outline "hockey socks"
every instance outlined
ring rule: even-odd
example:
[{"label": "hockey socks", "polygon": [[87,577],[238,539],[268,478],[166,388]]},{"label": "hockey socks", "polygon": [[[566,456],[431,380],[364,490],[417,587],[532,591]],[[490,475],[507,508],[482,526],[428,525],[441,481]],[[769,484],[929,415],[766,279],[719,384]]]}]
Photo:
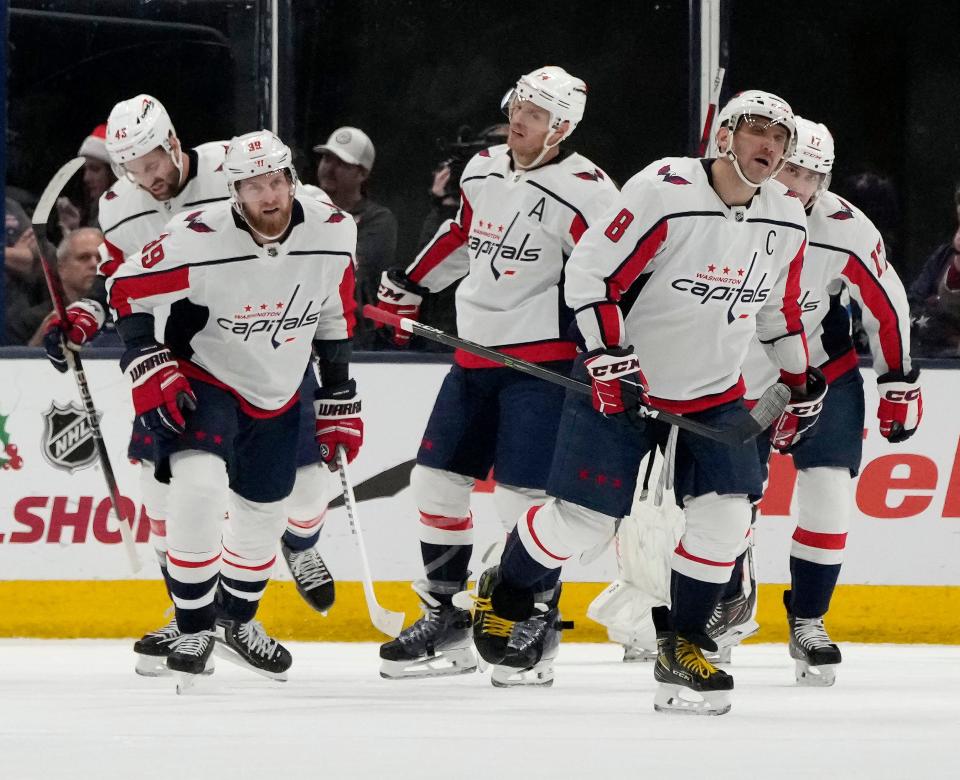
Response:
[{"label": "hockey socks", "polygon": [[791,614],[799,618],[817,618],[826,614],[841,570],[841,564],[818,564],[791,556],[790,561],[791,581],[792,585],[790,603],[786,605]]}]

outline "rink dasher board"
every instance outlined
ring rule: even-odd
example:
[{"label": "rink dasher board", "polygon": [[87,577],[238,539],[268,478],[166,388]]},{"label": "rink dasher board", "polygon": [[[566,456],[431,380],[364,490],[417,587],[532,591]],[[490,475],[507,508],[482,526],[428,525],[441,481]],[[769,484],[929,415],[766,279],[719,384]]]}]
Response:
[{"label": "rink dasher board", "polygon": [[[889,445],[877,433],[875,415],[877,399],[873,372],[864,370],[867,415],[863,469],[853,489],[854,508],[841,584],[861,586],[927,586],[925,605],[943,615],[958,613],[947,609],[960,580],[960,419],[950,413],[960,388],[960,371],[928,370],[923,373],[924,419],[919,432],[905,444]],[[14,444],[18,463],[0,451],[7,467],[0,470],[0,583],[7,594],[35,580],[62,592],[96,588],[99,581],[133,580],[123,556],[99,466],[92,465],[70,472],[53,466],[44,458],[45,415],[54,404],[62,408],[78,401],[72,377],[55,374],[43,360],[2,360],[0,444]],[[449,367],[442,364],[360,363],[353,368],[364,400],[365,445],[352,471],[357,485],[370,480],[389,496],[361,501],[360,512],[374,576],[388,592],[401,592],[421,568],[416,537],[417,509],[407,484],[383,479],[386,471],[413,460],[437,390]],[[139,504],[138,468],[127,462],[125,454],[132,413],[128,383],[113,361],[90,360],[86,369],[123,496],[125,516],[135,515],[138,548],[145,565],[138,579],[155,580],[158,576]],[[789,540],[796,523],[796,502],[792,498],[795,477],[789,459],[779,459],[771,466],[772,478],[758,526],[757,569],[762,583],[788,582]],[[350,583],[359,579],[360,566],[343,509],[332,509],[321,542],[325,559],[343,587],[342,603],[349,602]],[[588,566],[569,563],[564,575],[570,594],[586,604],[602,584],[616,576],[616,563],[611,550]],[[479,555],[504,534],[493,507],[491,484],[483,484],[473,498],[476,538],[472,571],[480,570]],[[118,596],[127,589],[151,584],[113,582],[110,590]],[[281,563],[274,573],[278,580],[290,579]],[[896,588],[883,588],[885,603],[890,604]],[[61,452],[77,445],[69,431]]]}]

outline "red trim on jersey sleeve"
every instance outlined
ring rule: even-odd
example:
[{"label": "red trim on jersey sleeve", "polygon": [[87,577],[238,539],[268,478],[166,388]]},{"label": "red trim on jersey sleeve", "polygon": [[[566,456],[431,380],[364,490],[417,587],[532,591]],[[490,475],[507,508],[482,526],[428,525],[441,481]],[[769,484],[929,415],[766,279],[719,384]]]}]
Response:
[{"label": "red trim on jersey sleeve", "polygon": [[719,393],[703,396],[694,399],[678,400],[666,399],[650,395],[650,401],[652,406],[672,413],[687,414],[701,411],[734,401],[744,396],[746,391],[745,385],[742,376],[737,383],[726,390]]},{"label": "red trim on jersey sleeve", "polygon": [[615,347],[620,345],[622,337],[620,311],[616,304],[604,303],[596,306],[597,317],[601,328],[601,337],[605,345]]},{"label": "red trim on jersey sleeve", "polygon": [[472,208],[461,188],[461,207],[460,222],[451,222],[448,231],[433,242],[423,255],[415,267],[407,273],[408,279],[416,284],[420,284],[423,278],[433,270],[451,254],[466,243],[472,221]]},{"label": "red trim on jersey sleeve", "polygon": [[346,327],[347,338],[352,338],[356,325],[356,313],[357,305],[355,297],[355,271],[352,259],[346,267],[338,289],[344,316]]},{"label": "red trim on jersey sleeve", "polygon": [[[576,357],[576,346],[571,342],[558,340],[547,342],[539,342],[532,344],[502,347],[497,349],[504,354],[519,358],[533,363],[572,360]],[[458,349],[455,353],[454,358],[455,363],[464,368],[499,368],[503,365]]]},{"label": "red trim on jersey sleeve", "polygon": [[585,231],[587,230],[588,226],[585,220],[579,214],[575,214],[570,226],[569,231],[570,235],[573,240],[574,244],[577,244]]},{"label": "red trim on jersey sleeve", "polygon": [[107,278],[112,276],[124,261],[124,255],[121,249],[104,237],[103,244],[107,252],[108,257],[101,262],[97,270],[99,274]]},{"label": "red trim on jersey sleeve", "polygon": [[668,228],[668,222],[664,220],[645,236],[640,239],[632,252],[607,280],[607,300],[614,302],[619,301],[621,297],[633,284],[643,271],[667,236]]},{"label": "red trim on jersey sleeve", "polygon": [[[789,264],[781,311],[785,319],[785,329],[787,333],[798,332],[803,332],[799,300],[801,293],[801,284],[800,279],[802,270],[806,244],[804,240],[797,254]],[[808,355],[805,336],[804,338],[804,352]]]},{"label": "red trim on jersey sleeve", "polygon": [[110,292],[110,306],[118,312],[120,317],[132,314],[131,301],[187,289],[189,288],[189,266],[182,266],[165,272],[152,273],[148,275],[126,277],[116,280]]},{"label": "red trim on jersey sleeve", "polygon": [[863,264],[856,256],[850,254],[842,273],[850,282],[859,288],[863,302],[880,325],[879,338],[882,352],[889,371],[903,371],[902,356],[904,351],[899,326],[897,313],[877,278],[865,268]]},{"label": "red trim on jersey sleeve", "polygon": [[794,373],[781,369],[780,372],[780,380],[782,382],[790,387],[798,387],[806,385],[807,377],[806,372],[802,373]]},{"label": "red trim on jersey sleeve", "polygon": [[241,410],[247,415],[256,419],[267,419],[279,416],[286,412],[295,404],[299,402],[300,397],[299,388],[292,398],[279,408],[275,410],[266,410],[252,404],[242,396],[233,388],[215,377],[211,374],[190,361],[179,358],[178,363],[181,373],[190,380],[200,381],[228,392],[237,400]]}]

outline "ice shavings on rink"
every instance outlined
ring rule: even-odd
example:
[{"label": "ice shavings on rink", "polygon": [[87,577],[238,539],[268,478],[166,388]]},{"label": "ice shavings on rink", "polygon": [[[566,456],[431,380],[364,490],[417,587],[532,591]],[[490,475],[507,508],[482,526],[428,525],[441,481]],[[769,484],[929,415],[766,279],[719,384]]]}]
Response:
[{"label": "ice shavings on rink", "polygon": [[652,710],[654,684],[650,664],[623,665],[615,645],[562,644],[553,689],[498,690],[484,673],[437,680],[387,681],[378,678],[377,646],[370,644],[289,643],[295,661],[286,684],[267,681],[219,659],[214,676],[201,680],[193,694],[177,697],[172,679],[136,677],[130,640],[1,640],[0,653],[0,775],[4,780],[146,778],[253,780],[272,778],[596,778],[659,777],[650,770],[708,778],[809,778],[825,772],[836,778],[943,778],[957,776],[956,741],[960,719],[960,646],[842,645],[844,660],[834,689],[796,688],[791,661],[782,645],[754,645],[735,649],[733,711],[724,717],[661,716]]}]

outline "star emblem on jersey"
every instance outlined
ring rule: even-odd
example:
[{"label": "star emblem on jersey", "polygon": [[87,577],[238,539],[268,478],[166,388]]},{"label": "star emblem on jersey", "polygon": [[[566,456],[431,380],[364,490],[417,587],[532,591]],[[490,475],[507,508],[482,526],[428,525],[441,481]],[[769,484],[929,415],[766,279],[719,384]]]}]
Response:
[{"label": "star emblem on jersey", "polygon": [[838,211],[832,214],[828,215],[828,218],[839,220],[845,220],[852,219],[854,215],[852,209],[849,204],[848,204],[838,197],[837,199],[840,203],[842,208]]},{"label": "star emblem on jersey", "polygon": [[691,183],[681,176],[675,174],[670,170],[670,166],[667,165],[662,167],[658,170],[657,175],[661,176],[664,182],[679,185],[686,185]]},{"label": "star emblem on jersey", "polygon": [[188,228],[199,233],[206,233],[215,232],[212,228],[202,222],[200,218],[203,213],[202,209],[201,211],[196,211],[184,217],[184,219],[187,223]]},{"label": "star emblem on jersey", "polygon": [[575,176],[583,180],[598,181],[604,180],[605,178],[604,174],[600,170],[595,168],[592,172],[588,171],[578,172],[574,173]]}]

